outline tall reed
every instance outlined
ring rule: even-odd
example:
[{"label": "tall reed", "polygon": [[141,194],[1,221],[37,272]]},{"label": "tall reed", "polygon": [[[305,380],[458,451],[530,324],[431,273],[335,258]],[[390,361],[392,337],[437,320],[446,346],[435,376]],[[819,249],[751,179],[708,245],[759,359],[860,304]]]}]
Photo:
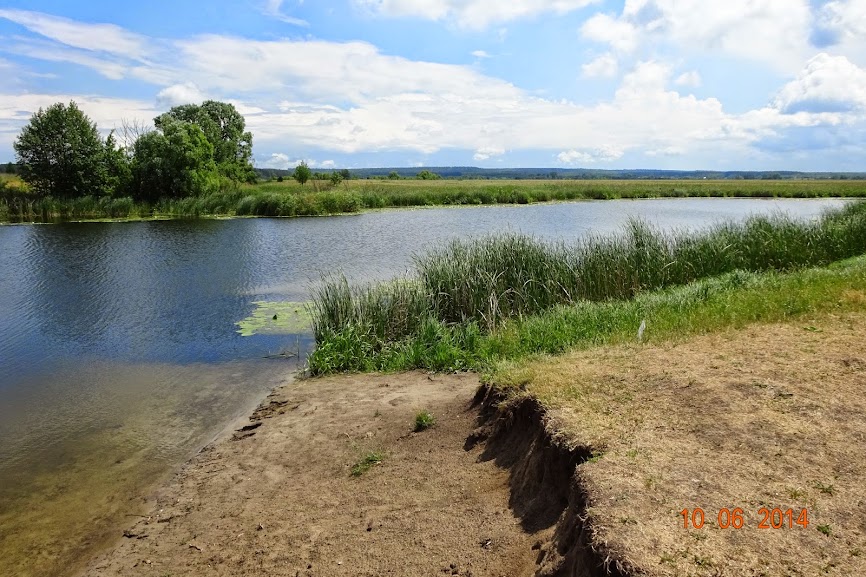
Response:
[{"label": "tall reed", "polygon": [[528,236],[505,234],[470,240],[457,240],[415,259],[413,276],[389,283],[351,287],[344,278],[324,279],[313,295],[313,314],[316,340],[320,343],[350,327],[356,337],[365,338],[374,350],[415,334],[428,319],[451,325],[476,324],[488,333],[510,318],[536,314],[555,306],[580,302],[630,299],[640,293],[686,283],[735,271],[782,271],[819,265],[866,253],[866,203],[859,202],[825,214],[815,221],[797,221],[782,215],[751,218],[741,223],[724,223],[698,233],[683,231],[666,232],[639,220],[630,221],[623,232],[611,237],[594,236],[572,244],[549,244]]}]

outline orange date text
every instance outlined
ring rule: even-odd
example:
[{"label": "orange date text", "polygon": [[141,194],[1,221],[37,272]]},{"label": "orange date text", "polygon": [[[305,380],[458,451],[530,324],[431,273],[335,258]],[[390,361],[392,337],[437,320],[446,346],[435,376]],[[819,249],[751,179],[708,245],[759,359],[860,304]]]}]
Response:
[{"label": "orange date text", "polygon": [[[741,529],[750,525],[743,508],[735,508],[731,509],[725,508],[708,513],[701,508],[684,509],[679,513],[683,520],[683,528],[701,529],[708,523],[712,524],[713,519],[708,515],[715,513],[715,525],[722,529]],[[761,507],[757,512],[756,525],[758,529],[782,529],[807,528],[809,524],[807,508],[799,510]]]}]

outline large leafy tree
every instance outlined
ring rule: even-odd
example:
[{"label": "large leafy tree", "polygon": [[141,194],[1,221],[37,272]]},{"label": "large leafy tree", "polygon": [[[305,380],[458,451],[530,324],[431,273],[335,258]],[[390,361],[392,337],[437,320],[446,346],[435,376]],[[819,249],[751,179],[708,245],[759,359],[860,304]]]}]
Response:
[{"label": "large leafy tree", "polygon": [[232,104],[210,100],[199,105],[191,104],[177,106],[155,119],[155,126],[161,130],[168,124],[179,121],[197,125],[213,148],[213,160],[220,174],[238,181],[253,181],[257,178],[251,162],[252,148],[252,136],[250,132],[245,131],[245,119]]},{"label": "large leafy tree", "polygon": [[14,142],[14,148],[22,179],[30,185],[32,192],[40,196],[52,196],[62,198],[107,194],[111,192],[105,160],[105,146],[99,135],[97,127],[78,107],[74,101],[68,104],[56,103],[35,113]]},{"label": "large leafy tree", "polygon": [[153,202],[162,197],[177,197],[199,195],[208,190],[216,173],[216,167],[213,159],[214,149],[199,125],[188,122],[163,120],[158,131],[149,132],[138,138],[134,146],[134,158],[132,167],[135,195],[138,199]]}]

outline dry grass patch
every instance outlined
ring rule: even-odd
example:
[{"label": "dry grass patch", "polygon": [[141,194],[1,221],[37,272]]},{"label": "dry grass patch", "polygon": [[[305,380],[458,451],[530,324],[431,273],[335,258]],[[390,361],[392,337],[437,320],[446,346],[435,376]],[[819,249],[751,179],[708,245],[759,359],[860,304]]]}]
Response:
[{"label": "dry grass patch", "polygon": [[[521,386],[550,408],[554,425],[574,443],[589,446],[598,456],[577,467],[588,496],[588,517],[595,543],[635,575],[866,575],[866,328],[866,311],[845,314],[804,317],[787,324],[758,325],[661,345],[608,347],[542,360],[504,372],[499,379],[504,385]],[[794,511],[793,522],[805,508],[809,524],[805,529],[784,519],[784,528],[758,529],[762,508]],[[721,509],[743,509],[744,527],[721,529],[718,517]],[[684,528],[682,509],[705,511],[704,528]]]}]

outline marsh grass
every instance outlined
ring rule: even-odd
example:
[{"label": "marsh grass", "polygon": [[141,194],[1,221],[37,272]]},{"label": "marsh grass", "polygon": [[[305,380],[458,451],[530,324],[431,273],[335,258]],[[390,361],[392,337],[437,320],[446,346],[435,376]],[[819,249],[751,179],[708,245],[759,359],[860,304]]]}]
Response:
[{"label": "marsh grass", "polygon": [[551,201],[703,197],[786,198],[866,197],[866,181],[799,180],[775,181],[720,180],[438,180],[351,180],[336,184],[326,181],[311,181],[303,186],[291,180],[283,182],[264,182],[250,185],[221,181],[208,193],[201,196],[162,200],[153,205],[136,202],[129,198],[37,199],[17,177],[0,175],[0,220],[13,222],[80,220],[108,218],[196,218],[216,216],[251,216],[286,217],[354,213],[364,210],[394,207],[509,204],[525,204]]},{"label": "marsh grass", "polygon": [[[782,216],[753,218],[741,224],[724,224],[702,233],[665,233],[634,220],[622,235],[607,238],[597,237],[572,245],[549,245],[528,237],[509,235],[454,242],[415,260],[415,277],[388,283],[351,287],[343,278],[324,279],[313,296],[313,325],[318,347],[309,360],[313,373],[413,368],[446,369],[476,368],[490,360],[561,351],[576,344],[626,334],[632,338],[645,319],[648,338],[672,329],[695,330],[698,317],[705,326],[790,315],[822,305],[808,283],[819,286],[820,274],[804,284],[805,273],[786,277],[777,273],[822,266],[866,252],[866,204],[859,203],[828,213],[815,222],[797,222]],[[855,274],[850,280],[862,280],[862,270]],[[682,327],[682,321],[691,319],[693,326]],[[796,283],[780,292],[784,283]],[[729,299],[735,293],[741,301]]]}]

